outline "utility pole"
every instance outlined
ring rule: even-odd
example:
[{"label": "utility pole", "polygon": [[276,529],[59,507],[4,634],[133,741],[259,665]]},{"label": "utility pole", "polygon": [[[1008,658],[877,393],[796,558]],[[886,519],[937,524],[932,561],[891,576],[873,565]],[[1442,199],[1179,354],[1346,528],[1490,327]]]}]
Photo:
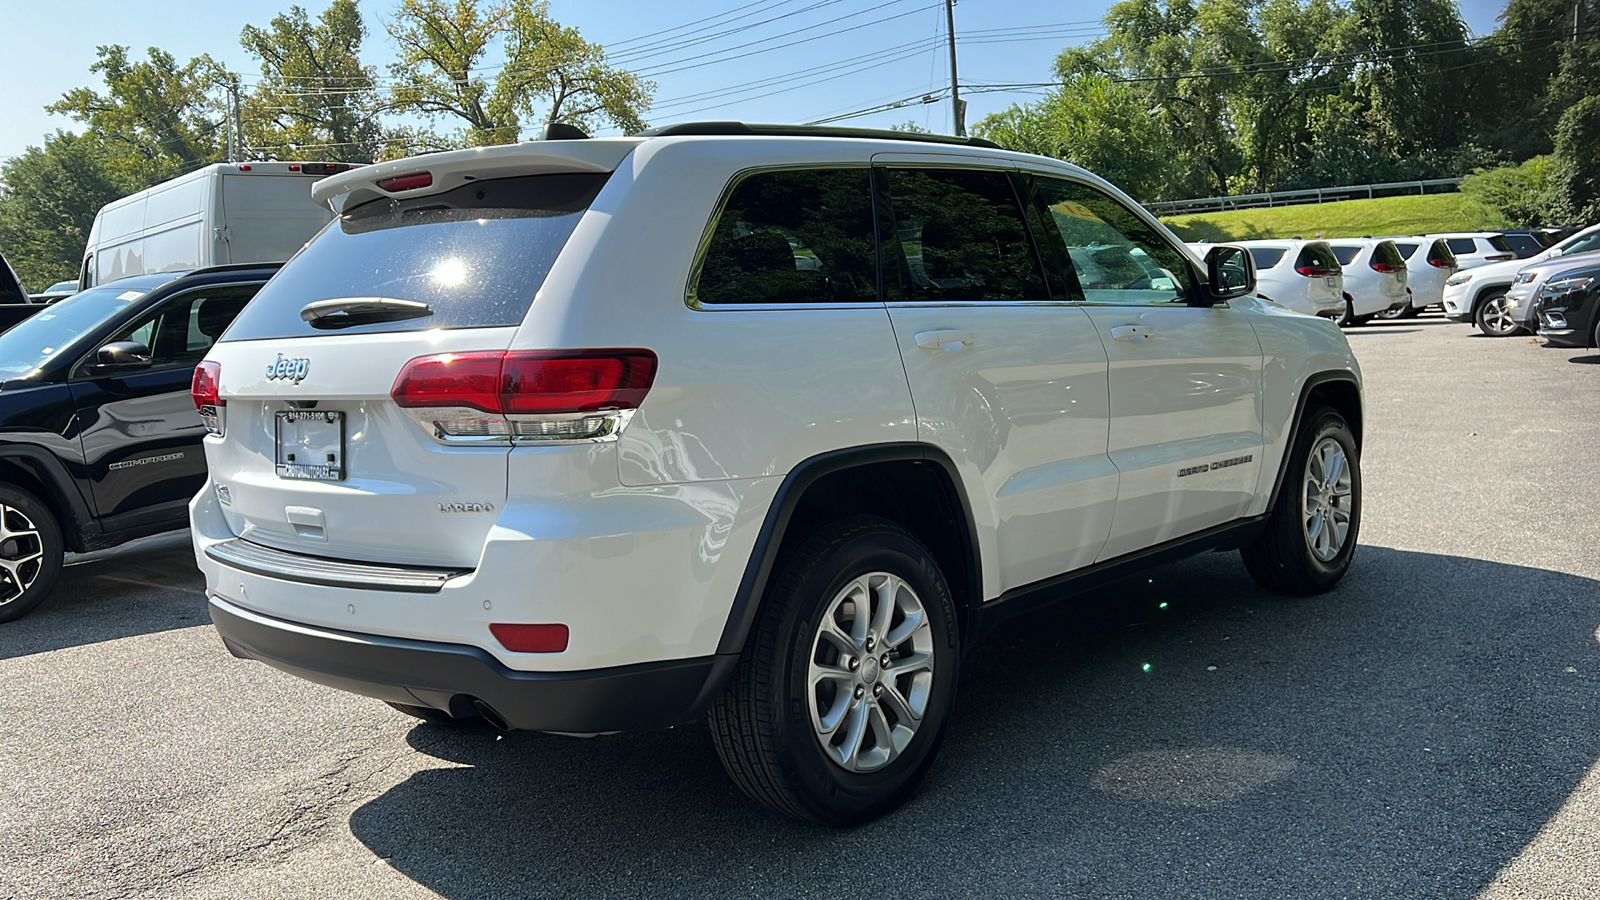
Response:
[{"label": "utility pole", "polygon": [[950,64],[952,119],[955,135],[964,137],[966,133],[964,119],[964,102],[960,100],[958,83],[956,47],[953,14],[954,0],[945,0],[947,19],[947,30]]},{"label": "utility pole", "polygon": [[230,101],[228,143],[228,162],[237,162],[242,146],[242,119],[239,94],[239,80],[237,74],[231,74],[229,88]]}]

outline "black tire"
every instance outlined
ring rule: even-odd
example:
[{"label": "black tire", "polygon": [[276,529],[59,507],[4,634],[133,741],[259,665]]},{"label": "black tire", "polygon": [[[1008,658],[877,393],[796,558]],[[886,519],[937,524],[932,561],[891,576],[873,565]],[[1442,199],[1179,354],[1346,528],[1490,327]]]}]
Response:
[{"label": "black tire", "polygon": [[483,720],[479,717],[456,718],[448,713],[434,708],[384,701],[390,706],[396,710],[431,724],[452,727],[472,726],[482,724]]},{"label": "black tire", "polygon": [[[1240,550],[1246,568],[1257,582],[1271,591],[1296,595],[1309,595],[1324,592],[1335,586],[1348,570],[1357,545],[1361,511],[1361,484],[1359,450],[1346,420],[1329,407],[1308,408],[1306,416],[1290,450],[1281,490],[1260,536]],[[1326,440],[1334,441],[1343,451],[1349,479],[1348,529],[1341,545],[1329,559],[1320,558],[1308,536],[1306,511],[1307,473],[1314,452]]]},{"label": "black tire", "polygon": [[1353,327],[1359,323],[1353,311],[1353,304],[1348,295],[1345,299],[1345,304],[1344,309],[1336,321],[1337,325],[1341,328]]},{"label": "black tire", "polygon": [[[1492,291],[1481,298],[1474,310],[1474,322],[1482,334],[1492,337],[1504,337],[1516,334],[1522,329],[1506,312],[1502,318],[1502,302],[1505,296],[1505,290],[1501,289]],[[1500,323],[1510,322],[1509,327]]]},{"label": "black tire", "polygon": [[[949,588],[935,559],[911,534],[888,520],[863,516],[836,521],[809,538],[782,566],[768,590],[761,613],[726,691],[707,714],[716,750],[732,780],[751,797],[772,809],[828,826],[841,827],[867,822],[905,803],[932,765],[948,721],[955,692],[959,653],[956,615]],[[930,629],[923,637],[931,655],[931,680],[924,709],[906,745],[875,770],[849,771],[824,750],[824,737],[812,719],[833,714],[820,708],[818,690],[808,684],[809,667],[832,647],[818,634],[824,618],[852,583],[871,574],[888,574],[903,580],[920,603]],[[867,695],[847,685],[832,687],[834,710],[863,708],[861,731],[867,733],[870,709],[903,725],[913,720],[895,716],[892,701],[915,692],[894,692],[902,682],[894,677],[875,682]],[[904,638],[896,650],[885,650],[885,644],[864,643],[860,678],[881,672],[876,653],[892,656],[914,639]],[[839,738],[849,726],[838,723],[833,738]],[[872,752],[886,749],[875,737]],[[844,652],[832,664],[846,666]],[[892,696],[874,700],[885,687]]]},{"label": "black tire", "polygon": [[5,526],[0,535],[0,560],[26,560],[14,570],[9,566],[0,566],[0,623],[16,620],[37,608],[47,599],[61,572],[65,547],[59,524],[47,506],[31,493],[10,485],[0,484],[0,522]]}]

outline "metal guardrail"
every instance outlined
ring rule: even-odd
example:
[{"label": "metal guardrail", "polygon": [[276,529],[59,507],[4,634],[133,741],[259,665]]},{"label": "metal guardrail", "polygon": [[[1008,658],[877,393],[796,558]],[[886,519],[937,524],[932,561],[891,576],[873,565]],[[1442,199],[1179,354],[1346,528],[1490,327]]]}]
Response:
[{"label": "metal guardrail", "polygon": [[1157,201],[1144,204],[1150,211],[1165,215],[1220,211],[1358,199],[1369,199],[1379,196],[1416,193],[1420,195],[1428,193],[1430,188],[1449,189],[1433,191],[1438,194],[1453,191],[1463,181],[1462,177],[1413,181],[1343,186],[1169,201]]}]

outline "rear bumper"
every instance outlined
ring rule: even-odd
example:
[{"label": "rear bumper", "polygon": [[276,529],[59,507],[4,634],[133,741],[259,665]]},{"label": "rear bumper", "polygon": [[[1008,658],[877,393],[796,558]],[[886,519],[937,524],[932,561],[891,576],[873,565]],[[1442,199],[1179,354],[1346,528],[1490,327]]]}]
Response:
[{"label": "rear bumper", "polygon": [[512,729],[584,733],[651,730],[687,723],[699,717],[714,699],[739,657],[727,655],[583,671],[533,672],[510,670],[483,649],[469,646],[353,633],[298,624],[254,613],[212,595],[209,606],[211,617],[226,647],[237,657],[256,660],[310,681],[391,702],[428,707],[463,716],[473,713],[475,701],[483,703]]}]

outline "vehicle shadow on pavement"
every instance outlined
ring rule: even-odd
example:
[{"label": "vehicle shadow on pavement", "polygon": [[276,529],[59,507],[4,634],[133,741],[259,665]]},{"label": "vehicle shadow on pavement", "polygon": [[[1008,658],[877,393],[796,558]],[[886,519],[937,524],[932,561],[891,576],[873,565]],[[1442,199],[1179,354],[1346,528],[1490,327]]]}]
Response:
[{"label": "vehicle shadow on pavement", "polygon": [[353,812],[350,828],[381,860],[433,891],[452,898],[549,895],[852,896],[1378,897],[1467,896],[1485,887],[1557,811],[1600,754],[1600,708],[1593,699],[1600,668],[1600,583],[1587,578],[1478,560],[1362,546],[1349,578],[1331,595],[1294,601],[1269,596],[1254,585],[1234,554],[1211,554],[1171,564],[1003,626],[970,656],[943,752],[923,790],[904,809],[855,830],[834,831],[789,820],[746,800],[723,775],[704,727],[588,739],[418,726],[408,736],[413,748],[454,764],[418,773]]},{"label": "vehicle shadow on pavement", "polygon": [[1600,354],[1593,354],[1569,358],[1569,363],[1588,365],[1600,365]]},{"label": "vehicle shadow on pavement", "polygon": [[195,565],[190,533],[185,529],[134,541],[111,549],[85,554],[71,554],[51,595],[42,606],[21,619],[0,625],[0,660],[122,638],[208,624],[203,578]]}]

